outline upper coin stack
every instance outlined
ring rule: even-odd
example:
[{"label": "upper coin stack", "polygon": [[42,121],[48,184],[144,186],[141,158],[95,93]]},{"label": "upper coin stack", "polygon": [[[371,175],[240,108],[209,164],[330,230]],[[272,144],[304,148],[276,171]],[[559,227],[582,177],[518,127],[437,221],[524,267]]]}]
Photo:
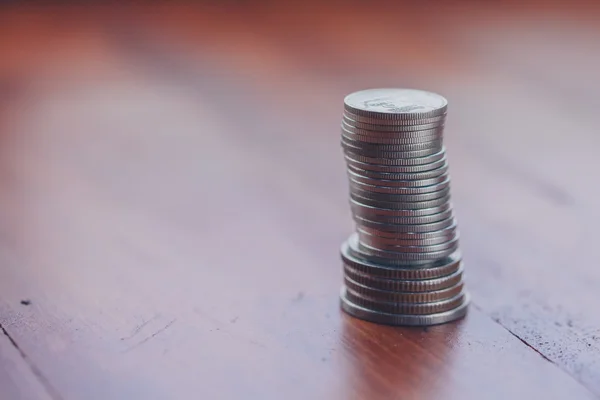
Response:
[{"label": "upper coin stack", "polygon": [[356,224],[356,232],[342,245],[341,254],[344,266],[344,284],[341,295],[342,308],[351,315],[375,322],[397,325],[432,325],[454,320],[466,314],[469,298],[463,286],[463,269],[459,247],[457,226],[450,200],[450,180],[443,142],[443,132],[447,110],[447,101],[443,96],[424,91],[407,89],[370,89],[349,94],[344,101],[341,143],[348,169],[351,211]]}]

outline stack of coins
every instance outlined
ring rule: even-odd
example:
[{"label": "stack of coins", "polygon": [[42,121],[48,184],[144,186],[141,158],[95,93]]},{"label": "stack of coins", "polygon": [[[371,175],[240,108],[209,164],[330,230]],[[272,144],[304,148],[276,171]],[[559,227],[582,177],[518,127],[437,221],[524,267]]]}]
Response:
[{"label": "stack of coins", "polygon": [[372,89],[353,93],[345,97],[341,141],[347,166],[350,191],[350,206],[357,229],[342,246],[341,253],[344,270],[344,282],[341,295],[342,309],[355,317],[379,323],[398,325],[432,325],[454,320],[466,314],[469,299],[463,285],[463,270],[458,240],[459,236],[450,199],[450,180],[443,142],[443,132],[448,104],[444,97],[430,92],[407,89]]}]

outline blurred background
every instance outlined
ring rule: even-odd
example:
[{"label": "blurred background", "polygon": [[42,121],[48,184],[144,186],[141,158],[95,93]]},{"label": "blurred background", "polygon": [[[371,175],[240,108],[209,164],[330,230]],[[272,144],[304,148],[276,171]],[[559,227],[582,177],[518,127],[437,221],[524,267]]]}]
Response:
[{"label": "blurred background", "polygon": [[[600,327],[596,242],[600,239],[598,202],[600,79],[600,2],[498,1],[367,2],[363,1],[226,1],[193,2],[62,2],[38,4],[4,1],[0,7],[0,240],[29,261],[13,268],[4,268],[0,288],[5,297],[18,299],[23,291],[44,293],[52,307],[68,316],[76,303],[78,315],[94,315],[109,286],[113,297],[129,300],[114,309],[135,311],[134,303],[174,310],[180,298],[160,295],[169,288],[208,300],[219,313],[234,307],[242,314],[265,309],[257,324],[273,331],[283,328],[273,322],[279,298],[289,298],[290,288],[307,287],[333,311],[341,278],[337,249],[353,228],[347,201],[347,183],[338,134],[344,95],[371,87],[412,87],[441,93],[450,101],[445,137],[453,183],[452,191],[468,270],[468,284],[478,308],[523,338],[555,338],[536,342],[537,350],[600,394],[600,367],[592,362],[600,353],[600,344],[594,338]],[[115,321],[97,314],[97,326],[111,327]],[[68,377],[53,371],[55,381],[68,388]],[[315,323],[308,313],[295,316],[294,322]],[[268,297],[256,288],[273,281]],[[81,356],[74,355],[66,361],[78,366]],[[84,344],[96,340],[80,332]],[[138,266],[127,257],[146,260]]]}]

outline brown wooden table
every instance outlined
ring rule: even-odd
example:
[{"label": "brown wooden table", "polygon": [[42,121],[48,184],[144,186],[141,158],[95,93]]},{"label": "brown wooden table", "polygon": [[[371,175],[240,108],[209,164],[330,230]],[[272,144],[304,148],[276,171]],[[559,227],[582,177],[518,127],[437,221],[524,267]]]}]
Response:
[{"label": "brown wooden table", "polygon": [[[230,1],[200,5],[4,6],[0,10],[0,325],[0,399],[513,399],[520,398],[575,399],[600,397],[600,343],[599,188],[600,32],[597,6],[577,4],[457,2],[424,5],[336,2],[324,4],[276,2],[255,4]],[[446,140],[472,304],[468,317],[460,322],[423,329],[385,327],[353,319],[339,311],[338,293],[342,278],[338,247],[353,230],[347,198],[347,182],[338,138],[343,95],[358,89],[384,86],[416,87],[439,92],[450,100]]]}]

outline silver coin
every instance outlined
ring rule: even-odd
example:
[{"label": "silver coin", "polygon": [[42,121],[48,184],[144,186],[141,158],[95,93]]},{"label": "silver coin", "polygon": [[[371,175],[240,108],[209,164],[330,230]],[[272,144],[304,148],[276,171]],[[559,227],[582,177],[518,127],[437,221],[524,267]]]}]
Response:
[{"label": "silver coin", "polygon": [[349,121],[345,119],[340,123],[341,133],[351,135],[364,136],[372,138],[385,139],[393,139],[405,141],[409,140],[428,141],[435,137],[440,138],[444,138],[445,125],[439,125],[404,126],[400,127],[362,124],[354,125]]},{"label": "silver coin", "polygon": [[[397,244],[399,241],[390,240],[394,244],[380,243],[372,244],[361,241],[361,235],[357,232],[352,233],[348,240],[352,244],[351,249],[357,249],[362,253],[374,252],[375,255],[380,255],[383,257],[394,258],[396,253],[421,253],[445,250],[451,248],[457,247],[459,239],[458,231],[455,231],[453,235],[449,238],[442,238],[445,240],[436,244],[422,244],[424,240],[416,240],[411,244]],[[387,253],[392,253],[388,257]],[[385,249],[389,247],[389,251]]]},{"label": "silver coin", "polygon": [[[388,268],[388,270],[396,273],[403,272],[410,272],[414,276],[418,276],[418,279],[389,278],[378,276],[372,273],[378,269],[370,268],[366,272],[346,263],[342,264],[344,275],[365,286],[380,290],[402,292],[426,292],[438,290],[452,286],[462,281],[463,273],[462,263],[459,262],[454,264],[447,264],[452,266],[453,270],[448,275],[441,275],[446,272],[444,268],[439,268],[439,274],[435,268],[415,268],[390,265],[375,264],[379,269]],[[427,276],[429,272],[437,274],[432,277]]]},{"label": "silver coin", "polygon": [[373,240],[369,240],[363,241],[364,238],[360,239],[359,240],[361,250],[367,246],[372,248],[376,248],[383,251],[398,252],[398,248],[413,247],[417,246],[423,248],[430,246],[442,245],[450,242],[459,236],[455,234],[455,238],[448,240],[444,238],[440,238],[436,239],[419,241],[404,241],[396,240],[394,244],[385,243],[381,243]]},{"label": "silver coin", "polygon": [[463,282],[447,288],[428,292],[399,292],[376,289],[363,285],[353,280],[349,276],[344,276],[344,283],[348,291],[355,293],[360,296],[375,302],[410,303],[427,303],[441,301],[452,298],[458,295],[462,292],[464,286]]},{"label": "silver coin", "polygon": [[387,144],[402,145],[404,144],[409,145],[427,142],[437,140],[443,140],[443,136],[442,133],[434,134],[421,137],[395,137],[391,136],[387,137],[382,137],[378,135],[367,135],[360,133],[359,134],[350,132],[342,129],[342,136],[355,141],[377,144]]},{"label": "silver coin", "polygon": [[[362,254],[366,254],[366,257],[373,257],[373,262],[378,262],[378,260],[386,260],[391,259],[405,262],[410,261],[426,261],[435,260],[441,254],[447,254],[452,251],[456,251],[460,248],[458,242],[449,241],[436,245],[429,246],[425,245],[411,246],[390,246],[384,245],[373,250],[375,247],[369,247],[360,241],[359,247]],[[405,251],[418,249],[425,250],[429,247],[442,246],[450,242],[452,247],[445,249],[450,251],[446,252],[443,250],[433,250],[428,253],[434,254],[430,257],[424,253],[420,253]],[[385,253],[385,255],[377,255],[379,251]],[[406,265],[403,263],[396,263],[393,265]],[[394,253],[394,257],[387,256]],[[411,254],[415,256],[408,256],[404,254]],[[423,254],[423,256],[419,256],[418,254]]]},{"label": "silver coin", "polygon": [[[369,184],[355,180],[351,175],[349,178],[349,187],[353,192],[358,193],[374,194],[378,196],[383,195],[388,196],[402,196],[421,195],[431,193],[440,192],[443,190],[449,190],[450,181],[449,176],[446,176],[444,180],[438,183],[426,186],[406,187],[398,186],[376,185]],[[396,197],[399,201],[401,197]],[[384,199],[384,197],[380,197],[379,198]]]},{"label": "silver coin", "polygon": [[450,180],[448,174],[443,181],[428,186],[408,187],[401,187],[378,185],[373,185],[358,181],[351,176],[349,180],[349,186],[353,191],[356,190],[361,192],[382,194],[399,196],[414,195],[419,195],[436,192],[439,192],[445,189],[449,189]]},{"label": "silver coin", "polygon": [[393,251],[397,246],[432,246],[442,244],[451,241],[459,236],[458,230],[451,231],[448,234],[426,239],[405,239],[385,238],[367,233],[357,229],[357,233],[359,236],[359,243],[380,249],[388,249]]},{"label": "silver coin", "polygon": [[376,132],[387,132],[401,134],[413,132],[435,130],[443,130],[446,123],[446,115],[437,118],[413,120],[383,120],[360,117],[347,112],[343,112],[340,124],[348,128]]},{"label": "silver coin", "polygon": [[438,94],[421,90],[396,88],[393,89],[383,88],[381,89],[369,89],[355,92],[350,94],[344,98],[344,109],[348,112],[355,115],[370,118],[389,120],[414,120],[437,117],[445,114],[447,110],[447,100]]},{"label": "silver coin", "polygon": [[350,243],[346,240],[341,247],[340,253],[343,263],[358,274],[363,274],[368,277],[376,277],[399,280],[418,280],[439,278],[450,275],[458,271],[461,263],[462,257],[461,253],[458,251],[447,257],[436,260],[430,263],[404,268],[397,266],[388,266],[376,263],[354,256],[350,249]]},{"label": "silver coin", "polygon": [[346,153],[356,154],[369,157],[393,159],[405,159],[420,158],[433,155],[441,151],[441,147],[438,147],[420,150],[408,151],[392,151],[378,150],[376,149],[359,147],[348,143],[342,140],[341,145]]},{"label": "silver coin", "polygon": [[360,135],[385,138],[419,138],[434,135],[442,136],[444,131],[445,126],[443,122],[439,124],[405,125],[407,126],[387,125],[374,125],[361,123],[344,118],[341,123],[342,129],[347,132]]},{"label": "silver coin", "polygon": [[357,151],[364,155],[372,154],[376,156],[380,154],[416,154],[416,152],[429,152],[426,155],[434,154],[440,151],[442,147],[442,142],[439,140],[425,142],[418,144],[395,144],[391,145],[385,144],[376,144],[348,139],[346,136],[342,135],[341,140],[342,147],[344,151],[348,151],[353,153]]},{"label": "silver coin", "polygon": [[465,294],[463,303],[454,309],[445,312],[426,315],[409,315],[388,313],[372,310],[350,302],[346,297],[345,288],[342,288],[340,296],[340,304],[343,311],[354,317],[371,322],[382,324],[397,326],[428,326],[446,323],[457,320],[464,317],[467,313],[470,300],[468,294]]},{"label": "silver coin", "polygon": [[346,153],[347,159],[364,163],[394,166],[413,166],[429,164],[439,160],[445,157],[445,147],[440,152],[430,155],[421,157],[409,158],[387,158],[382,156],[378,157],[366,156],[354,153]]},{"label": "silver coin", "polygon": [[399,234],[401,233],[406,234],[429,233],[437,233],[442,230],[450,227],[456,223],[454,218],[449,218],[427,224],[402,225],[398,224],[386,224],[368,221],[363,219],[361,220],[358,228],[363,229],[372,229],[378,232],[387,232],[391,234]]},{"label": "silver coin", "polygon": [[395,217],[416,217],[437,214],[445,211],[451,208],[451,203],[448,202],[438,206],[430,208],[419,209],[397,210],[370,206],[350,198],[351,211],[357,215],[367,218],[374,216]]},{"label": "silver coin", "polygon": [[367,206],[371,206],[375,208],[386,209],[401,211],[406,211],[419,210],[437,207],[451,201],[451,197],[449,194],[445,196],[436,199],[416,201],[414,202],[408,202],[388,201],[374,200],[367,198],[350,194],[350,199],[363,204]]},{"label": "silver coin", "polygon": [[[386,247],[382,248],[369,246],[359,242],[359,250],[363,257],[372,257],[373,261],[384,260],[394,260],[407,262],[408,261],[433,261],[440,258],[440,255],[446,256],[458,250],[459,246],[458,237],[453,240],[438,245],[426,246],[400,246]],[[405,265],[401,263],[400,265]]]},{"label": "silver coin", "polygon": [[429,231],[416,232],[412,231],[402,232],[393,232],[379,229],[364,225],[357,226],[357,230],[359,234],[362,232],[383,238],[405,240],[415,240],[430,239],[442,237],[446,237],[451,234],[454,234],[457,230],[456,218],[454,217],[454,222],[447,227],[441,228],[437,225],[434,227],[439,229],[436,229]]},{"label": "silver coin", "polygon": [[[427,292],[444,289],[455,285],[459,283],[463,280],[463,267],[461,262],[457,270],[448,275],[434,278],[410,279],[409,280],[384,278],[372,275],[358,270],[347,264],[343,265],[345,275],[365,286],[381,290],[401,292]],[[415,269],[415,271],[420,271],[423,269]]]},{"label": "silver coin", "polygon": [[395,165],[397,166],[376,164],[366,162],[362,162],[347,155],[344,155],[347,165],[354,168],[363,170],[387,173],[412,173],[423,172],[438,169],[443,165],[447,164],[446,159],[444,156],[428,163],[417,165]]},{"label": "silver coin", "polygon": [[[380,250],[382,251],[399,252],[398,247],[407,247],[405,246],[391,245],[383,244],[385,245],[380,245],[372,246],[370,247],[375,247]],[[419,243],[421,244],[418,244],[407,246],[410,248],[411,246],[414,247],[419,246],[417,247],[425,248],[429,246],[434,246],[436,245],[431,245],[425,244]],[[364,254],[365,253],[369,253],[368,251],[364,250],[366,247],[364,243],[360,241],[360,247]],[[449,242],[447,241],[445,242],[439,244],[444,244]],[[454,247],[457,251],[458,247],[458,246]]]},{"label": "silver coin", "polygon": [[[369,151],[380,151],[401,152],[405,152],[423,150],[435,148],[441,149],[443,143],[440,138],[424,141],[417,143],[397,143],[393,144],[379,143],[373,143],[367,140],[371,138],[360,137],[356,136],[352,137],[348,135],[342,134],[342,142],[352,146],[360,148]],[[363,141],[362,138],[368,139]]]},{"label": "silver coin", "polygon": [[352,234],[348,239],[348,248],[349,254],[358,259],[367,260],[376,263],[380,263],[384,265],[403,266],[408,266],[427,265],[450,256],[458,250],[458,242],[454,243],[452,247],[440,251],[421,253],[412,253],[386,252],[378,250],[372,250],[361,247],[356,234]]},{"label": "silver coin", "polygon": [[448,172],[448,164],[444,163],[441,167],[432,170],[420,172],[414,172],[410,173],[406,172],[402,173],[393,173],[374,171],[359,169],[352,165],[348,165],[348,169],[356,174],[366,177],[383,180],[417,180],[435,178]]},{"label": "silver coin", "polygon": [[353,148],[357,148],[364,152],[377,153],[383,152],[390,153],[412,153],[418,151],[430,151],[436,148],[438,153],[442,147],[442,141],[438,139],[438,140],[425,141],[417,144],[375,144],[351,139],[344,135],[341,135],[341,143]]},{"label": "silver coin", "polygon": [[[376,207],[402,209],[409,209],[418,208],[420,204],[414,204],[417,203],[438,199],[450,195],[450,188],[446,188],[435,192],[419,194],[409,194],[405,195],[399,194],[391,194],[365,191],[357,188],[354,185],[350,184],[350,197],[355,200],[359,201],[364,204],[373,205]],[[426,209],[430,207],[422,207]]]},{"label": "silver coin", "polygon": [[395,187],[409,188],[410,187],[428,187],[439,184],[449,180],[449,175],[447,174],[440,175],[432,178],[422,179],[401,180],[379,179],[364,176],[352,170],[348,170],[347,172],[350,178],[354,181],[363,183],[372,186]]},{"label": "silver coin", "polygon": [[413,315],[424,315],[448,311],[457,307],[464,302],[464,293],[460,293],[452,298],[430,303],[395,303],[391,302],[375,301],[348,290],[346,290],[346,298],[353,303],[369,309],[385,312],[406,314]]},{"label": "silver coin", "polygon": [[370,224],[375,223],[399,225],[412,225],[427,224],[447,219],[453,216],[453,210],[450,208],[436,214],[417,216],[393,216],[371,215],[363,216],[365,215],[354,214],[353,217],[356,222],[360,224]]},{"label": "silver coin", "polygon": [[396,151],[389,151],[379,150],[365,149],[351,145],[341,140],[341,146],[344,152],[352,156],[359,155],[357,156],[368,157],[378,159],[384,159],[383,164],[385,165],[386,160],[403,160],[407,159],[422,158],[436,154],[442,150],[439,147],[435,148],[402,152]]},{"label": "silver coin", "polygon": [[381,249],[381,248],[372,246],[359,242],[358,246],[361,253],[371,255],[382,258],[395,258],[402,259],[408,253],[431,253],[451,249],[455,252],[458,248],[459,237],[455,237],[454,239],[437,245],[421,246],[394,246],[392,250]]},{"label": "silver coin", "polygon": [[429,118],[398,120],[382,119],[365,117],[351,113],[345,110],[342,113],[343,120],[350,124],[362,124],[370,126],[397,127],[421,125],[438,124],[443,125],[448,114],[444,114],[436,117]]},{"label": "silver coin", "polygon": [[[427,202],[442,198],[449,196],[450,190],[447,188],[437,192],[428,193],[424,194],[406,195],[389,194],[373,192],[366,192],[350,186],[350,198],[367,205],[372,205],[379,208],[402,209],[410,209],[429,208],[433,206],[429,205],[425,206],[422,204],[429,204]],[[438,202],[437,205],[442,204]]]},{"label": "silver coin", "polygon": [[[415,264],[424,264],[442,258],[446,257],[458,250],[458,243],[451,248],[434,252],[424,253],[406,253],[388,252],[384,256],[375,255],[376,252],[363,250],[362,248],[359,250],[363,257],[367,257],[374,262],[378,262],[396,266],[407,266]],[[395,256],[390,258],[387,254],[392,254]]]}]

